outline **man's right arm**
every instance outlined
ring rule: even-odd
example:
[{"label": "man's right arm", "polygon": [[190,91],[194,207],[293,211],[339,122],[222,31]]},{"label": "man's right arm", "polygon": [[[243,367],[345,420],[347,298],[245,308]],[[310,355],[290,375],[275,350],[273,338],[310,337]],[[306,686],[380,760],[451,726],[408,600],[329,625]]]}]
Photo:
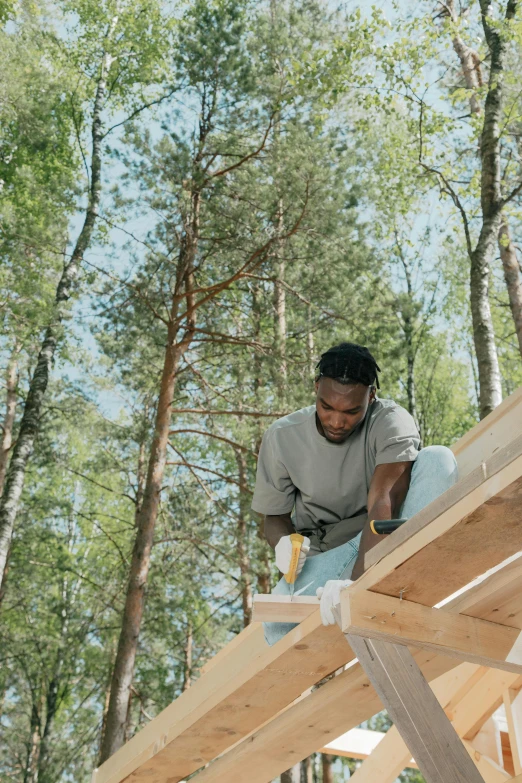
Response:
[{"label": "man's right arm", "polygon": [[290,513],[286,514],[278,515],[266,515],[264,518],[264,531],[266,539],[270,546],[274,549],[282,537],[289,535],[295,532],[291,519]]}]

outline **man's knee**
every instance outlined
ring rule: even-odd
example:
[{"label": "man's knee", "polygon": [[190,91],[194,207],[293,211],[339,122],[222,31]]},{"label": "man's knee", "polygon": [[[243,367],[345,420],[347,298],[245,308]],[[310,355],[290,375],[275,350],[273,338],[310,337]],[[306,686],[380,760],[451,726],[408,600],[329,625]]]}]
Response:
[{"label": "man's knee", "polygon": [[450,485],[454,483],[458,480],[458,466],[453,452],[448,447],[437,445],[422,448],[418,455],[415,464],[415,469],[418,474],[420,472],[435,475],[441,479],[446,479]]}]

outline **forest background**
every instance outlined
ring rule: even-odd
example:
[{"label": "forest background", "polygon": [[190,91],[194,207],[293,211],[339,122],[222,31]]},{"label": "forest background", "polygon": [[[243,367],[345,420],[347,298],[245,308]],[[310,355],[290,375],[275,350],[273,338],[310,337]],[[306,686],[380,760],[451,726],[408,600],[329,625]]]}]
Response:
[{"label": "forest background", "polygon": [[[521,21],[517,2],[349,2],[339,7],[324,0],[55,0],[0,0],[0,361],[3,393],[0,470],[0,781],[32,782],[89,781],[91,771],[191,684],[206,661],[251,620],[252,593],[269,591],[278,577],[257,516],[250,509],[257,454],[264,429],[277,417],[313,402],[314,369],[320,353],[341,339],[368,345],[382,367],[380,396],[402,403],[417,420],[424,444],[450,444],[522,383],[521,192]],[[282,776],[282,780],[331,783],[347,780],[354,763],[315,756]],[[400,780],[422,781],[412,770]],[[388,726],[383,714],[369,725]]]}]

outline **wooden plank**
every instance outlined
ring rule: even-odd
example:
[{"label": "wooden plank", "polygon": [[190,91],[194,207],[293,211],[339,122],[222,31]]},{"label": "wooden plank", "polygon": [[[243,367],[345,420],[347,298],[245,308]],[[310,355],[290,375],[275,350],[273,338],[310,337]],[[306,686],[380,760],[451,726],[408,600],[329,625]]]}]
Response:
[{"label": "wooden plank", "polygon": [[503,700],[505,708],[513,767],[515,775],[522,774],[522,692],[509,689],[504,692]]},{"label": "wooden plank", "polygon": [[[392,726],[376,746],[372,753],[365,761],[352,775],[350,779],[355,783],[393,783],[404,768],[417,766],[411,758],[411,754],[404,741],[400,735],[396,726]],[[444,706],[460,693],[465,693],[465,686],[467,682],[473,681],[478,667],[468,664],[464,664],[434,681],[431,687],[439,702]],[[347,751],[342,738],[350,736],[349,732],[326,746],[322,751],[354,758],[361,757]],[[371,735],[380,733],[370,731]],[[355,729],[351,731],[361,731]]]},{"label": "wooden plank", "polygon": [[347,633],[346,638],[356,655],[417,763],[427,783],[485,783],[450,722],[407,647],[377,640],[364,638]]},{"label": "wooden plank", "polygon": [[300,623],[318,609],[319,603],[319,599],[315,596],[296,596],[292,597],[284,595],[262,594],[254,595],[253,606],[253,618],[255,622],[267,622]]},{"label": "wooden plank", "polygon": [[349,758],[363,760],[370,756],[388,733],[366,729],[358,728],[353,728],[319,750],[319,752]]},{"label": "wooden plank", "polygon": [[349,589],[355,592],[365,589],[404,598],[431,606],[441,601],[496,565],[522,550],[522,526],[520,522],[520,505],[522,501],[522,436],[492,457],[483,469],[478,468],[413,517],[390,536],[369,551],[366,561],[369,569]]},{"label": "wooden plank", "polygon": [[463,746],[469,754],[485,783],[504,783],[512,780],[511,776],[491,759],[478,751],[467,741],[463,741]]},{"label": "wooden plank", "polygon": [[452,446],[452,450],[457,460],[460,477],[463,477],[479,466],[482,462],[487,460],[517,436],[522,435],[522,387],[520,387],[507,398],[491,413],[469,431]]},{"label": "wooden plank", "polygon": [[[324,686],[263,728],[256,731],[245,743],[241,743],[206,770],[198,774],[198,778],[226,783],[232,779],[240,779],[243,768],[248,769],[249,779],[254,783],[252,764],[259,772],[258,783],[263,783],[274,778],[289,766],[288,759],[304,758],[323,744],[328,735],[332,740],[343,731],[351,728],[369,717],[381,708],[379,701],[366,679],[357,666],[343,674],[352,678],[343,680],[347,691],[339,687],[338,696],[339,700],[336,705],[336,691],[332,692]],[[446,658],[435,657],[430,653],[419,651],[417,656],[427,668],[426,673],[436,676],[454,666],[456,662]],[[142,779],[156,783],[168,780],[168,776],[159,774],[149,778],[144,775]],[[480,586],[470,591],[468,598],[468,611],[473,611],[472,597],[474,590],[481,591]],[[318,612],[306,621],[307,624],[316,617],[316,632],[321,633]],[[495,606],[485,618],[495,617]],[[137,781],[141,779],[141,771],[133,778]],[[451,612],[451,602],[444,609]],[[243,719],[250,718],[243,710]],[[151,775],[151,767],[147,764],[148,774]],[[257,682],[262,689],[262,678]],[[497,573],[494,579],[501,579]],[[305,623],[298,627],[303,630]]]},{"label": "wooden plank", "polygon": [[261,633],[259,629],[260,623],[253,622],[245,628],[233,637],[232,640],[219,650],[213,657],[208,660],[200,670],[200,677],[208,672],[227,658],[236,648],[240,647],[244,644],[246,639],[256,633],[258,639]]},{"label": "wooden plank", "polygon": [[[248,775],[249,783],[264,783],[273,779],[293,763],[315,752],[329,739],[334,740],[341,732],[349,730],[382,709],[381,703],[359,665],[355,664],[340,676],[329,681],[306,698],[254,733],[197,775],[197,783],[228,783]],[[489,671],[472,664],[462,664],[454,669],[455,660],[420,650],[413,653],[428,681],[440,677],[445,671],[448,678],[455,677],[464,670],[469,674],[459,682],[456,692],[463,697],[470,692],[480,676],[485,676]],[[517,675],[497,671],[496,675],[503,679],[497,684],[499,692],[515,680]],[[468,610],[473,611],[472,594],[482,589],[479,585],[470,590]],[[495,686],[495,682],[487,681],[486,690]],[[451,601],[444,609],[451,612],[453,605]],[[491,615],[485,614],[485,620],[496,614],[492,608]],[[465,686],[472,678],[472,688]]]},{"label": "wooden plank", "polygon": [[366,591],[353,594],[345,590],[341,597],[341,628],[343,632],[369,638],[428,649],[485,666],[494,667],[522,674],[522,631],[480,619],[428,607],[416,603]]},{"label": "wooden plank", "polygon": [[[363,763],[350,777],[351,783],[393,783],[405,768],[413,766],[411,754],[395,726],[392,726],[386,733],[381,741]],[[335,749],[327,752],[340,755]]]},{"label": "wooden plank", "polygon": [[245,636],[241,645],[235,648],[185,692],[98,769],[95,783],[118,783],[128,777],[129,781],[144,779],[148,781],[180,781],[241,739],[294,701],[307,689],[354,657],[337,626],[323,627],[317,611],[271,648],[266,645],[261,625]]},{"label": "wooden plank", "polygon": [[[98,772],[97,783],[118,783],[143,765],[143,779],[174,782],[191,773],[264,723],[326,674],[347,662],[339,647],[339,630],[322,628],[316,611],[288,636],[272,648],[267,649],[259,627],[237,647],[102,766]],[[391,536],[390,541],[413,522],[412,539],[385,551],[385,561],[380,561],[353,586],[397,595],[405,585],[403,574],[414,580],[406,597],[423,602],[422,597],[431,606],[481,573],[521,548],[522,527],[515,509],[522,480],[522,440],[493,456],[486,469],[487,480],[480,485],[483,476],[471,474],[461,483],[458,493],[445,498],[442,507],[431,504],[431,519],[422,512]],[[429,569],[421,564],[427,549],[431,551]],[[451,534],[459,529],[459,548]],[[476,544],[476,532],[482,532],[480,549]],[[391,585],[385,581],[395,576],[399,584]],[[472,551],[469,559],[464,548],[469,544]]]},{"label": "wooden plank", "polygon": [[475,750],[486,756],[496,764],[502,766],[502,753],[500,731],[498,724],[493,715],[485,722],[471,742],[471,744]]},{"label": "wooden plank", "polygon": [[505,770],[512,776],[514,775],[514,770],[511,752],[511,750],[508,732],[501,731],[500,734],[501,739],[502,755],[502,764]]},{"label": "wooden plank", "polygon": [[484,676],[466,695],[453,710],[452,721],[457,733],[465,739],[473,739],[481,727],[502,703],[503,698],[502,694],[506,689],[518,687],[522,680],[519,675],[498,670],[488,670]]},{"label": "wooden plank", "polygon": [[[265,783],[274,779],[290,766],[316,751],[327,742],[364,721],[382,709],[382,704],[360,665],[355,664],[314,691],[305,699],[294,705],[219,758],[194,778],[197,783],[224,783],[246,780],[250,783]],[[416,651],[415,657],[428,680],[434,679],[454,668],[455,661],[447,657],[435,656],[424,651]],[[149,783],[148,778],[143,777],[143,783]],[[473,664],[462,664],[465,668]],[[158,778],[153,783],[160,783]],[[164,777],[163,783],[169,779]]]}]

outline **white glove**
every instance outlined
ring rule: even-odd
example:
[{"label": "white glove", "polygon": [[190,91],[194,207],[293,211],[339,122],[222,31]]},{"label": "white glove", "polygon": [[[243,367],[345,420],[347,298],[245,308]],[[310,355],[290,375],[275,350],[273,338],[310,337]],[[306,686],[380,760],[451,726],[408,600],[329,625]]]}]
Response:
[{"label": "white glove", "polygon": [[[292,543],[289,535],[288,535],[281,538],[275,548],[276,564],[279,570],[283,574],[288,573],[290,567],[292,551]],[[304,540],[302,544],[297,567],[296,576],[300,573],[303,567],[310,548],[310,539],[304,535]]]},{"label": "white glove", "polygon": [[320,612],[323,625],[331,625],[336,623],[332,608],[340,604],[340,594],[341,590],[354,583],[352,580],[328,580],[324,587],[319,587],[316,592],[316,596],[320,599]]}]

